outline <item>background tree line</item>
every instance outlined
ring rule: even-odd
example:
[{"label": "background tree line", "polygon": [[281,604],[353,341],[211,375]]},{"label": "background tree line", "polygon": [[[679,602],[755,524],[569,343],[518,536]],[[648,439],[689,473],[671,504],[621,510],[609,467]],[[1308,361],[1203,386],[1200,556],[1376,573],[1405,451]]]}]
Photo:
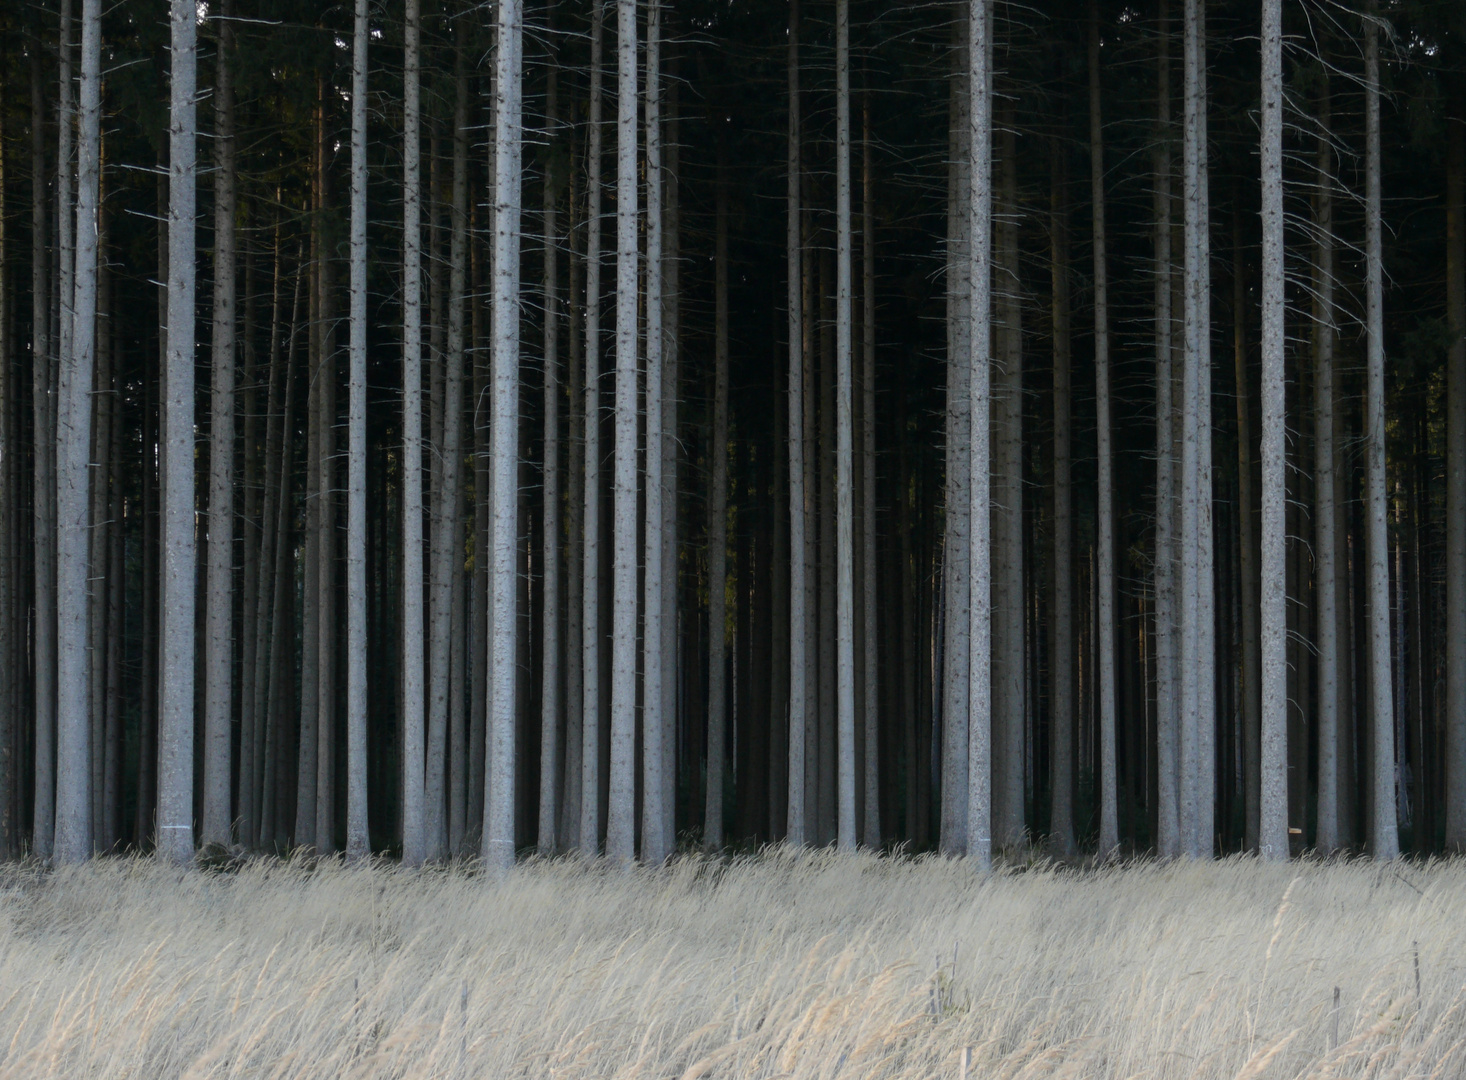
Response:
[{"label": "background tree line", "polygon": [[680,842],[715,848],[779,840],[973,852],[1042,842],[1056,852],[1453,851],[1466,841],[1466,285],[1463,15],[1453,3],[1090,3],[660,2],[185,3],[49,0],[0,13],[0,846],[70,860],[134,846],[188,859],[199,845],[393,852],[414,863],[482,851],[496,866],[528,847],[660,860]]}]

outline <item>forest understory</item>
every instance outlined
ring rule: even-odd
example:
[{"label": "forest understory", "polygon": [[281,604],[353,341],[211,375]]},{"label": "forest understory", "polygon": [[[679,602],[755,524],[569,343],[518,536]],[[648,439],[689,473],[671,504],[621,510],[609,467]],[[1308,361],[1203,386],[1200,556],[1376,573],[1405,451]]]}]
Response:
[{"label": "forest understory", "polygon": [[149,859],[104,860],[52,871],[17,863],[0,871],[0,1077],[954,1077],[1428,1077],[1461,1075],[1466,1062],[1466,865],[1458,861],[1193,861],[1117,863],[1097,868],[1000,862],[994,873],[975,876],[971,859],[809,853],[778,847],[726,861],[687,855],[658,870],[571,858],[531,861],[494,883],[472,863],[413,872],[388,863],[246,861],[220,873],[172,868]]}]

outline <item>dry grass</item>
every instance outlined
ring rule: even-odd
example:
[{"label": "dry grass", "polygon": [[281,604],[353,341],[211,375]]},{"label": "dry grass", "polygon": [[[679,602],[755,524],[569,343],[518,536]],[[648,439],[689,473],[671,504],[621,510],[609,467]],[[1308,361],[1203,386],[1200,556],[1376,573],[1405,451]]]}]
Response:
[{"label": "dry grass", "polygon": [[624,872],[567,861],[527,864],[498,886],[463,870],[415,873],[329,864],[310,870],[262,861],[229,875],[171,871],[146,861],[111,861],[45,875],[18,867],[0,873],[0,1077],[802,1077],[958,1077],[963,1047],[971,1047],[971,1077],[1452,1077],[1466,1073],[1466,863],[1381,867],[1361,862],[1270,867],[1252,863],[1144,865],[1085,873],[1040,869],[977,878],[964,862],[774,853],[724,866],[688,858],[661,872]]}]

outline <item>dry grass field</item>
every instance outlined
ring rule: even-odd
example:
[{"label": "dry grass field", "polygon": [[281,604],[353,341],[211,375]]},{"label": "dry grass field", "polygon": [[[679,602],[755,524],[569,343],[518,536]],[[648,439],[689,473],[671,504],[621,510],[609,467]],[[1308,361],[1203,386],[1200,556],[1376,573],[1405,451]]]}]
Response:
[{"label": "dry grass field", "polygon": [[410,873],[383,866],[303,868],[261,861],[229,874],[172,871],[143,860],[104,860],[77,871],[0,870],[0,1077],[486,1077],[627,1078],[632,1077],[959,1078],[966,1047],[969,1077],[1462,1077],[1466,1066],[1466,863],[1374,865],[1366,862],[1265,866],[1239,859],[1213,864],[1138,865],[1085,872],[1038,867],[977,878],[963,861],[772,853],[724,864],[686,858],[665,870],[628,872],[566,860],[523,864],[501,885],[462,869]]}]

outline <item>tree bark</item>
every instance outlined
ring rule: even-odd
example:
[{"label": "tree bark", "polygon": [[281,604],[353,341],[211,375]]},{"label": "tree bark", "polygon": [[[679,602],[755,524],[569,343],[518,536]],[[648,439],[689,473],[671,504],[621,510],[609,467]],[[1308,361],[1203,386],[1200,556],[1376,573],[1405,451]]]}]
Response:
[{"label": "tree bark", "polygon": [[798,0],[791,0],[788,39],[788,118],[786,188],[786,292],[788,335],[788,432],[790,544],[790,688],[788,705],[789,741],[787,843],[796,847],[806,844],[806,724],[809,673],[806,665],[810,617],[807,587],[809,494],[805,486],[804,326],[802,281],[801,126]]},{"label": "tree bark", "polygon": [[849,32],[848,0],[836,0],[836,77],[837,81],[836,166],[837,179],[836,456],[836,638],[838,781],[838,848],[853,853],[857,843],[856,801],[853,535],[852,471],[853,467],[852,272],[852,246],[850,149]]},{"label": "tree bark", "polygon": [[1395,806],[1395,759],[1389,589],[1383,319],[1383,295],[1378,24],[1375,3],[1371,0],[1365,19],[1365,179],[1366,358],[1367,366],[1365,451],[1366,457],[1366,543],[1368,563],[1368,589],[1372,767],[1370,781],[1369,847],[1375,860],[1392,860],[1399,854]]},{"label": "tree bark", "polygon": [[645,385],[646,451],[643,606],[642,715],[643,764],[642,861],[659,866],[671,852],[671,832],[667,819],[664,740],[667,734],[663,680],[666,643],[663,630],[663,556],[664,498],[663,363],[665,326],[663,314],[662,267],[663,198],[661,145],[660,0],[649,0],[647,10],[645,75],[646,215],[646,381]]},{"label": "tree bark", "polygon": [[205,692],[202,844],[228,846],[231,840],[231,800],[232,744],[234,469],[236,355],[235,170],[233,86],[231,58],[233,31],[230,0],[223,0],[219,9],[218,72],[214,95],[216,150],[214,184],[214,263],[209,514],[208,518],[207,617],[204,669]]},{"label": "tree bark", "polygon": [[403,864],[420,866],[427,856],[424,811],[424,764],[425,736],[423,628],[422,443],[422,402],[420,102],[420,0],[405,0],[404,107],[404,157],[403,400],[402,585],[401,608],[403,708]]},{"label": "tree bark", "polygon": [[603,25],[602,4],[596,3],[593,10],[590,49],[590,94],[588,123],[586,283],[584,369],[584,431],[582,539],[582,699],[580,851],[591,858],[599,851],[600,729],[600,672],[601,632],[599,618],[600,594],[600,343],[602,166],[602,69]]},{"label": "tree bark", "polygon": [[1072,459],[1071,438],[1072,395],[1071,384],[1071,308],[1069,216],[1065,146],[1056,139],[1051,146],[1051,236],[1052,312],[1054,361],[1053,557],[1050,725],[1051,845],[1058,858],[1072,858],[1076,853],[1074,834],[1074,691],[1073,534],[1071,480]]},{"label": "tree bark", "polygon": [[[1261,172],[1262,194],[1262,363],[1262,493],[1260,605],[1261,645],[1260,784],[1258,850],[1264,860],[1287,860],[1289,853],[1287,802],[1287,723],[1288,719],[1287,630],[1285,400],[1285,308],[1282,121],[1282,0],[1262,0]],[[1239,385],[1240,408],[1247,407]]]},{"label": "tree bark", "polygon": [[708,449],[711,476],[708,497],[708,581],[709,611],[707,755],[703,842],[707,852],[717,852],[724,846],[723,801],[725,782],[725,746],[727,731],[726,650],[727,506],[728,470],[728,348],[727,183],[721,158],[717,180],[715,219],[715,332],[711,435]]},{"label": "tree bark", "polygon": [[[560,783],[560,719],[564,670],[561,660],[561,540],[559,407],[561,392],[559,365],[558,252],[559,241],[557,207],[560,179],[549,165],[543,181],[544,278],[543,283],[544,329],[544,368],[543,401],[544,415],[542,591],[543,619],[543,646],[541,696],[540,786],[537,843],[540,854],[548,856],[558,851],[557,818]],[[559,135],[557,70],[552,65],[547,76],[546,139],[553,148]]]},{"label": "tree bark", "polygon": [[163,404],[162,493],[162,614],[160,695],[158,853],[167,862],[184,863],[193,858],[194,661],[195,575],[194,504],[194,314],[195,256],[196,8],[189,0],[171,0],[169,247],[167,356]]},{"label": "tree bark", "polygon": [[367,270],[366,232],[367,220],[367,99],[368,0],[355,0],[351,108],[351,169],[348,453],[346,567],[347,625],[347,781],[346,854],[350,860],[361,860],[369,854],[367,787],[367,586],[366,563],[366,406]]},{"label": "tree bark", "polygon": [[967,853],[980,871],[990,868],[992,839],[991,682],[991,578],[990,445],[990,347],[992,260],[991,216],[992,16],[990,0],[971,0],[968,24],[968,63],[970,174],[966,195],[970,206],[970,241],[967,252],[970,284],[971,365],[969,380],[970,410],[970,542],[969,669]]},{"label": "tree bark", "polygon": [[1116,746],[1115,570],[1110,402],[1108,285],[1107,281],[1103,142],[1101,102],[1099,15],[1098,3],[1091,0],[1089,49],[1091,186],[1093,221],[1097,461],[1097,563],[1096,568],[1099,699],[1099,761],[1100,822],[1098,846],[1101,857],[1109,856],[1119,845]]},{"label": "tree bark", "polygon": [[877,557],[875,419],[876,347],[876,235],[871,150],[870,96],[868,90],[863,98],[862,183],[863,205],[862,236],[863,262],[863,369],[862,448],[863,456],[862,525],[863,643],[864,713],[864,813],[863,844],[877,850],[881,845],[879,784],[879,705],[877,629]]},{"label": "tree bark", "polygon": [[517,620],[516,553],[519,524],[518,462],[519,456],[519,290],[522,124],[522,0],[501,0],[499,6],[496,93],[495,247],[493,265],[493,561],[491,750],[488,774],[489,791],[485,801],[484,860],[491,873],[502,877],[513,866],[515,845],[514,816],[516,665],[515,634]]},{"label": "tree bark", "polygon": [[[62,277],[63,318],[57,458],[57,605],[58,619],[55,861],[76,864],[90,857],[93,845],[92,744],[88,633],[90,498],[90,460],[92,425],[92,388],[97,346],[98,234],[100,190],[101,0],[83,0],[75,234],[74,295],[68,298],[65,270]],[[69,5],[63,3],[63,131],[70,123],[65,104],[69,91]],[[67,308],[72,312],[70,342],[66,334]],[[65,154],[59,162],[62,174],[71,167]]]},{"label": "tree bark", "polygon": [[613,861],[628,863],[635,858],[635,832],[637,556],[638,315],[639,270],[638,115],[638,66],[636,0],[618,0],[618,58],[616,366],[615,397],[613,588],[610,791],[606,854]]},{"label": "tree bark", "polygon": [[[1447,181],[1447,321],[1451,339],[1448,353],[1446,569],[1447,593],[1445,759],[1446,846],[1450,851],[1466,851],[1466,133],[1466,114],[1457,111],[1448,124]],[[1455,108],[1462,109],[1459,89]]]}]

